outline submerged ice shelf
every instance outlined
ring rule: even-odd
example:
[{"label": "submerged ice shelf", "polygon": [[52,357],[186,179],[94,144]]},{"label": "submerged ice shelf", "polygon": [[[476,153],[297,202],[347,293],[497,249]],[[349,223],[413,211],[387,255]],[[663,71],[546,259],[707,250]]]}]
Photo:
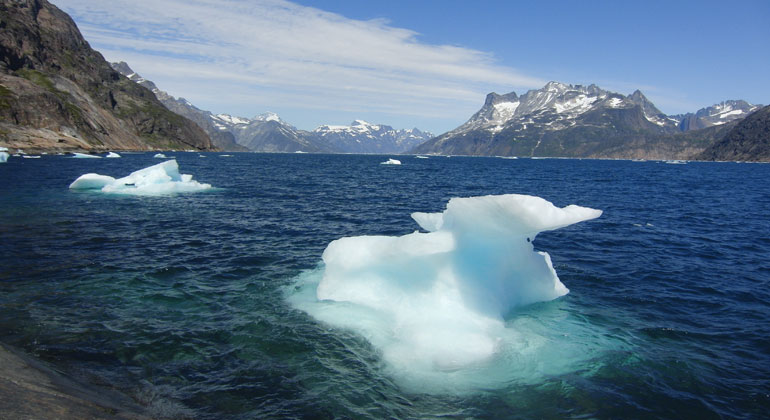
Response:
[{"label": "submerged ice shelf", "polygon": [[[532,242],[539,232],[555,229],[599,217],[602,211],[575,205],[559,208],[538,196],[506,195],[451,199],[442,213],[413,213],[412,217],[427,233],[417,231],[400,237],[378,236],[345,237],[331,242],[323,253],[323,266],[301,277],[295,290],[289,298],[294,305],[322,321],[334,326],[353,330],[365,337],[380,353],[395,374],[412,382],[433,378],[435,383],[445,385],[450,373],[453,381],[483,382],[493,375],[505,383],[512,370],[520,380],[536,371],[558,370],[570,361],[588,357],[575,342],[559,348],[545,348],[549,334],[564,334],[559,328],[585,328],[567,322],[549,332],[547,328],[504,319],[514,308],[555,299],[569,293],[556,274],[547,252],[534,251]],[[532,360],[525,366],[500,369],[493,360]],[[469,376],[461,381],[459,371],[464,369]],[[487,379],[480,379],[477,372],[485,372]]]},{"label": "submerged ice shelf", "polygon": [[116,179],[110,176],[93,173],[84,174],[75,180],[68,188],[75,190],[98,190],[104,193],[134,195],[161,195],[192,192],[207,190],[212,188],[210,184],[202,183],[192,180],[193,176],[188,174],[180,174],[176,160],[170,160],[136,171],[125,177]]}]

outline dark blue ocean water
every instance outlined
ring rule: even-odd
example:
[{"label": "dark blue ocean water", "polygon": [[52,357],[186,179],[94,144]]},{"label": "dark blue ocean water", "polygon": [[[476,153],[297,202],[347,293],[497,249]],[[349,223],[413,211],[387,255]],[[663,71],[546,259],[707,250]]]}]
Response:
[{"label": "dark blue ocean water", "polygon": [[[0,340],[22,348],[82,381],[119,389],[144,404],[153,415],[170,418],[234,419],[263,418],[698,418],[764,418],[770,408],[770,165],[692,162],[685,165],[622,161],[437,157],[422,160],[402,155],[400,166],[379,165],[387,156],[246,154],[222,157],[218,154],[175,153],[181,171],[219,188],[210,192],[160,197],[109,196],[68,190],[69,183],[88,171],[118,177],[159,162],[149,154],[124,154],[122,159],[74,159],[58,155],[28,160],[12,157],[0,170]],[[556,309],[568,319],[614,343],[606,349],[598,340],[595,358],[558,374],[542,374],[541,379],[444,393],[407,389],[387,373],[376,350],[360,335],[328,327],[286,302],[298,276],[317,267],[326,245],[336,238],[371,234],[404,235],[417,229],[409,213],[442,211],[450,197],[508,193],[539,195],[559,206],[574,204],[605,210],[601,218],[537,236],[535,248],[548,251],[569,295],[510,314],[510,324],[524,317],[535,319]],[[573,338],[567,337],[549,344],[564,346]]]}]

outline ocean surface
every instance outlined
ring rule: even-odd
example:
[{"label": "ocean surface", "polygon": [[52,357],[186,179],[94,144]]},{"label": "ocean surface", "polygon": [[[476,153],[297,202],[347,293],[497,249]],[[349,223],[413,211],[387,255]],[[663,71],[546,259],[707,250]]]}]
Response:
[{"label": "ocean surface", "polygon": [[[148,407],[150,414],[163,418],[236,419],[289,418],[456,418],[499,419],[520,418],[759,419],[770,413],[770,165],[737,163],[686,163],[581,160],[347,155],[208,153],[165,153],[177,160],[181,171],[215,187],[211,191],[156,197],[116,196],[67,189],[78,176],[91,172],[118,177],[160,162],[152,153],[123,154],[121,159],[78,159],[48,154],[37,160],[12,157],[0,167],[0,340],[23,349],[81,381],[120,390]],[[327,325],[292,303],[309,292],[307,278],[322,270],[321,255],[331,241],[347,236],[409,234],[419,228],[410,217],[411,212],[441,212],[450,198],[510,193],[540,196],[560,207],[573,204],[604,210],[600,218],[538,235],[533,246],[550,254],[556,272],[571,292],[555,300],[526,306],[505,315],[506,328],[522,335],[522,353],[509,349],[504,363],[492,360],[494,379],[484,365],[437,370],[439,381],[393,370],[364,335]],[[401,160],[403,165],[380,165],[391,156]]]}]

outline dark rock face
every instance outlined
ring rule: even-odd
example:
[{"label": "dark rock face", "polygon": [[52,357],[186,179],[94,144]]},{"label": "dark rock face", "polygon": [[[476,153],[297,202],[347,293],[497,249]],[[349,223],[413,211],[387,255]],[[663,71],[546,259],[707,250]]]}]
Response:
[{"label": "dark rock face", "polygon": [[146,409],[136,404],[126,396],[111,390],[90,387],[61,375],[44,364],[0,343],[0,419],[52,419],[69,420],[92,419],[116,419],[149,420],[151,416],[144,414]]},{"label": "dark rock face", "polygon": [[748,116],[737,124],[720,140],[711,145],[701,154],[696,157],[705,160],[756,161],[770,162],[770,106],[766,106]]},{"label": "dark rock face", "polygon": [[207,135],[192,122],[166,109],[149,90],[130,81],[112,68],[99,53],[90,48],[69,16],[45,0],[0,0],[0,129],[0,140],[12,147],[39,149],[209,149],[213,146]]}]

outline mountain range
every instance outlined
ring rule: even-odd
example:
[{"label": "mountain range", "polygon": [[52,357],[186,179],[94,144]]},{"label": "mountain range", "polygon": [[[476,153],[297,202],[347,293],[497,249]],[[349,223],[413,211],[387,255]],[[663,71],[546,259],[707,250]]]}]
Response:
[{"label": "mountain range", "polygon": [[502,95],[490,93],[481,109],[464,124],[413,149],[414,153],[477,155],[584,157],[607,158],[686,159],[702,153],[709,145],[722,138],[738,121],[761,107],[741,100],[728,101],[685,115],[670,116],[663,113],[638,90],[628,96],[604,90],[595,85],[587,86],[550,82],[540,89],[531,90],[520,96],[513,92]]},{"label": "mountain range", "polygon": [[350,126],[323,125],[311,131],[300,130],[280,118],[276,113],[268,112],[251,118],[237,117],[226,114],[214,114],[208,111],[201,110],[183,98],[176,98],[161,90],[152,82],[145,79],[131,69],[126,62],[111,63],[113,68],[130,79],[154,92],[157,97],[167,108],[196,122],[211,138],[218,147],[224,150],[241,151],[246,150],[258,152],[310,152],[333,153],[403,153],[432,138],[433,134],[416,129],[395,129],[387,125],[369,123],[362,120],[353,121]]},{"label": "mountain range", "polygon": [[67,150],[93,150],[126,149],[141,150],[164,149],[187,149],[206,150],[212,148],[210,139],[197,125],[165,108],[150,91],[130,81],[111,68],[102,55],[90,48],[69,16],[45,0],[0,0],[0,139],[5,147],[28,149]]},{"label": "mountain range", "polygon": [[574,85],[552,82],[522,95],[490,93],[481,109],[462,125],[437,137],[417,129],[401,130],[356,119],[348,126],[323,125],[311,131],[300,130],[270,112],[247,119],[201,110],[183,98],[175,98],[132,71],[126,63],[109,63],[89,46],[70,17],[45,0],[0,0],[0,146],[11,148],[46,150],[146,150],[177,149],[285,152],[368,153],[430,153],[443,154],[665,159],[770,160],[768,108],[738,100],[730,100],[684,115],[665,115],[638,90],[629,95],[611,92],[594,85]]}]

